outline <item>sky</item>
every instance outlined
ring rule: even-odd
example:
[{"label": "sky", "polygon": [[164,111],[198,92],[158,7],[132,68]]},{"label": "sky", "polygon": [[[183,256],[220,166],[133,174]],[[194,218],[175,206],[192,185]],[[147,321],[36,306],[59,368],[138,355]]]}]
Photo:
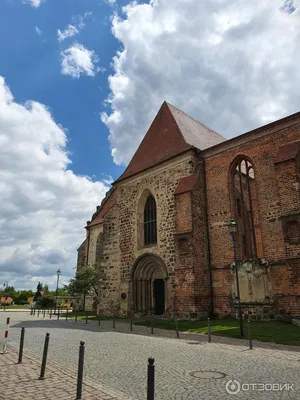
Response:
[{"label": "sky", "polygon": [[75,272],[77,249],[85,237],[85,225],[109,189],[112,182],[123,172],[164,100],[171,103],[226,137],[230,138],[293,113],[300,111],[300,0],[141,0],[0,0],[0,287],[6,282],[18,289],[35,288],[39,281],[55,288],[57,268],[61,269],[61,284],[67,283]]}]

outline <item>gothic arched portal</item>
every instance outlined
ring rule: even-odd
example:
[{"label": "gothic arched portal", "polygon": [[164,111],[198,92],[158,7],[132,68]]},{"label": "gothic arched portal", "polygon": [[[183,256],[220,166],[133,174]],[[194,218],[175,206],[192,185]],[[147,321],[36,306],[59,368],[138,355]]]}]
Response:
[{"label": "gothic arched portal", "polygon": [[145,254],[137,259],[133,267],[132,278],[132,308],[135,313],[149,314],[153,313],[157,315],[163,314],[165,310],[167,301],[167,284],[168,275],[166,267],[161,258],[152,254]]}]

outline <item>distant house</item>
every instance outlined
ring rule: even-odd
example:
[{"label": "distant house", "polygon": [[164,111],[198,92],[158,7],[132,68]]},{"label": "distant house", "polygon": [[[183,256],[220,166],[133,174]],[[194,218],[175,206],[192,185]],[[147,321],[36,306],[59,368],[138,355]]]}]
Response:
[{"label": "distant house", "polygon": [[71,308],[73,305],[74,297],[72,296],[57,296],[57,306],[64,307],[66,307]]},{"label": "distant house", "polygon": [[1,305],[11,305],[9,304],[13,303],[13,298],[9,297],[1,297],[1,301],[0,299]]}]

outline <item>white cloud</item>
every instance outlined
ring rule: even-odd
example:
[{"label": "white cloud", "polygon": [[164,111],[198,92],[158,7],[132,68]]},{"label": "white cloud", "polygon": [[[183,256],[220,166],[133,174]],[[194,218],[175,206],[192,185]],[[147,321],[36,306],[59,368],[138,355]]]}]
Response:
[{"label": "white cloud", "polygon": [[41,36],[42,34],[42,30],[37,26],[35,26],[35,30],[38,35]]},{"label": "white cloud", "polygon": [[300,79],[300,54],[299,50],[300,34],[299,1],[265,0],[250,2],[246,0],[233,1],[229,0],[155,0],[146,5],[133,2],[124,8],[122,17],[117,15],[113,18],[112,27],[113,34],[122,43],[123,48],[113,60],[114,73],[109,79],[111,94],[107,100],[113,111],[102,115],[102,120],[108,125],[113,156],[116,163],[127,163],[138,145],[163,101],[167,100],[224,135],[230,137],[300,110],[300,95],[297,83]]},{"label": "white cloud", "polygon": [[61,73],[65,75],[69,75],[75,78],[79,78],[81,74],[82,75],[95,76],[101,69],[96,66],[99,59],[93,50],[89,50],[79,43],[75,43],[65,50],[61,52]]},{"label": "white cloud", "polygon": [[92,15],[92,12],[86,11],[83,16],[81,15],[73,16],[72,19],[74,21],[73,24],[69,24],[62,32],[59,28],[57,31],[57,35],[59,43],[60,42],[64,41],[66,39],[73,37],[79,33],[85,26],[85,19],[91,15]]},{"label": "white cloud", "polygon": [[22,105],[15,102],[12,94],[0,75],[0,242],[0,261],[1,279],[19,287],[36,287],[36,276],[45,282],[54,283],[56,270],[60,267],[66,280],[74,274],[72,269],[76,264],[76,250],[84,236],[83,226],[95,210],[95,206],[100,203],[108,187],[104,182],[92,182],[88,177],[75,175],[69,167],[70,161],[66,147],[67,141],[66,132],[53,119],[49,110],[42,104],[32,101]]},{"label": "white cloud", "polygon": [[26,4],[30,4],[32,7],[37,8],[41,5],[41,3],[45,1],[46,0],[23,0],[23,3]]},{"label": "white cloud", "polygon": [[79,30],[75,27],[77,26],[71,25],[69,24],[62,32],[59,28],[57,31],[58,41],[60,42],[66,39],[66,38],[70,38],[78,34],[79,32]]}]

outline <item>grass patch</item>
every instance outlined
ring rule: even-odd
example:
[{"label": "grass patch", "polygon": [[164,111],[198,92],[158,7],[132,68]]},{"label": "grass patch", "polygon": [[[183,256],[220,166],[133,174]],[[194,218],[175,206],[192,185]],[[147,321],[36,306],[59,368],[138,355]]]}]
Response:
[{"label": "grass patch", "polygon": [[[287,322],[279,321],[251,321],[252,339],[267,342],[271,342],[279,344],[300,345],[300,328]],[[214,335],[236,338],[240,338],[239,321],[235,319],[225,319],[221,320],[211,320],[211,333]],[[202,334],[208,334],[207,321],[183,321],[178,321],[178,326],[180,331],[190,332]],[[154,322],[154,327],[164,329],[175,330],[175,321],[155,319]],[[248,332],[248,323],[244,319],[243,323],[244,329],[244,338],[247,338]],[[136,325],[142,325],[146,326],[149,325],[149,321],[145,320],[143,321],[135,322]]]},{"label": "grass patch", "polygon": [[[85,311],[81,311],[79,312],[68,312],[68,318],[75,318],[76,314],[78,319],[82,319],[85,320],[87,315],[88,320],[97,320],[97,322],[99,318],[95,312],[90,311],[86,312]],[[111,317],[107,316],[102,316],[101,315],[100,320],[111,320],[113,319],[112,315]],[[60,318],[65,318],[67,314],[66,312],[60,314]],[[116,317],[116,320],[124,320],[124,318]]]}]

